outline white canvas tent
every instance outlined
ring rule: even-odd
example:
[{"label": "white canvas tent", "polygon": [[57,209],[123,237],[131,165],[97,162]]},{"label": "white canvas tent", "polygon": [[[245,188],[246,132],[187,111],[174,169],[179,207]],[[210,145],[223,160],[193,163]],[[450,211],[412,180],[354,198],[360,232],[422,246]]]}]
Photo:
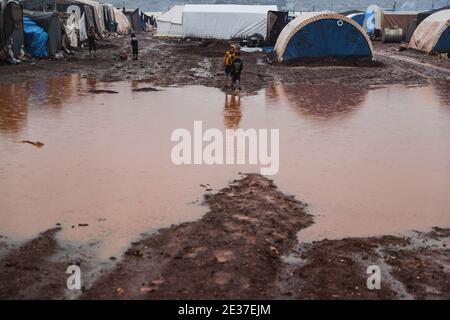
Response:
[{"label": "white canvas tent", "polygon": [[249,36],[258,33],[264,36],[266,35],[267,21],[267,14],[270,10],[274,11],[278,10],[276,5],[230,5],[185,5],[182,17],[183,37],[203,38],[226,39],[239,38]]},{"label": "white canvas tent", "polygon": [[129,21],[126,16],[125,16],[121,10],[114,8],[113,9],[115,22],[117,23],[117,32],[120,33],[127,33],[131,30],[131,26]]},{"label": "white canvas tent", "polygon": [[156,36],[179,37],[183,37],[183,30],[182,26],[184,5],[174,5],[171,9],[160,15],[157,19],[157,32]]},{"label": "white canvas tent", "polygon": [[409,47],[422,51],[427,52],[447,53],[450,52],[450,10],[441,10],[429,16],[421,23],[419,25],[415,31],[410,41]]}]

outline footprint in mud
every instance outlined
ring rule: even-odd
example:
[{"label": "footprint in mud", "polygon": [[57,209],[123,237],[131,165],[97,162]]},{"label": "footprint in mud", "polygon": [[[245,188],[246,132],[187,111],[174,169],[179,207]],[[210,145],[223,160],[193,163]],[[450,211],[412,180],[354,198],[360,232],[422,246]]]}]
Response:
[{"label": "footprint in mud", "polygon": [[94,89],[92,90],[87,91],[90,93],[100,94],[103,93],[112,94],[116,94],[119,92],[111,90]]},{"label": "footprint in mud", "polygon": [[25,143],[30,144],[38,148],[40,148],[44,146],[44,143],[43,143],[39,141],[22,140],[22,141],[17,142],[20,143]]}]

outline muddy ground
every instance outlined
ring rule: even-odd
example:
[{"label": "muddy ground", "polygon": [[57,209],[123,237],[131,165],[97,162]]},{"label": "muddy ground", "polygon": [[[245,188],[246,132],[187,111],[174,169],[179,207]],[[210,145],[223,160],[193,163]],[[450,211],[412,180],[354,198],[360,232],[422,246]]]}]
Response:
[{"label": "muddy ground", "polygon": [[[369,238],[352,238],[340,240],[325,240],[313,243],[297,243],[297,232],[313,223],[313,217],[307,213],[307,205],[279,191],[270,179],[255,174],[243,176],[215,194],[206,194],[204,199],[209,211],[199,221],[184,223],[164,229],[133,244],[111,270],[106,271],[91,283],[85,284],[75,297],[81,299],[303,299],[450,299],[450,229],[435,228],[427,233],[413,232],[406,236],[388,236]],[[66,289],[66,267],[74,262],[53,258],[63,249],[58,246],[55,235],[61,228],[56,228],[45,232],[35,239],[17,248],[13,248],[0,260],[0,299],[63,299],[74,293]],[[367,286],[367,267],[377,265],[381,271],[381,289],[369,290]],[[77,263],[83,271],[83,261]]]},{"label": "muddy ground", "polygon": [[[44,232],[36,238],[20,246],[9,246],[7,239],[0,238],[0,299],[62,299],[66,298],[97,299],[239,298],[304,299],[450,299],[450,229],[435,228],[431,231],[413,232],[407,235],[320,241],[313,243],[298,243],[297,233],[313,223],[313,217],[307,213],[307,205],[279,191],[271,181],[259,175],[249,174],[217,193],[205,195],[205,204],[211,209],[202,219],[164,229],[133,244],[120,259],[114,260],[112,269],[102,270],[94,281],[84,282],[81,290],[74,293],[66,289],[66,266],[76,263],[84,270],[90,267],[82,261],[67,260],[55,236],[61,230],[60,226]],[[90,58],[85,49],[59,61],[40,60],[15,66],[0,65],[0,82],[17,82],[76,73],[102,81],[133,80],[147,82],[156,86],[196,84],[223,88],[222,56],[227,43],[216,41],[168,41],[155,39],[149,34],[139,34],[141,53],[139,61],[121,61],[118,54],[129,47],[129,38],[125,36],[99,41],[96,58]],[[450,62],[437,56],[429,56],[413,51],[398,51],[398,45],[383,45],[375,43],[376,62],[366,64],[327,65],[323,63],[280,65],[275,62],[272,55],[264,53],[243,53],[245,68],[242,81],[243,93],[250,94],[272,83],[337,83],[362,88],[369,88],[394,84],[424,85],[432,81],[448,80],[450,76]],[[381,268],[381,290],[369,290],[366,285],[367,269],[372,264]]]},{"label": "muddy ground", "polygon": [[[123,61],[119,59],[119,54],[124,51],[130,51],[129,36],[124,36],[98,41],[97,57],[89,57],[88,50],[84,48],[73,55],[66,55],[63,60],[39,60],[14,66],[4,65],[0,66],[0,82],[17,82],[45,77],[53,77],[76,73],[102,81],[136,80],[162,86],[173,85],[202,85],[223,88],[223,55],[228,43],[221,41],[185,41],[161,40],[154,37],[149,33],[138,34],[140,49],[140,59]],[[273,54],[265,53],[242,53],[245,68],[242,78],[242,93],[252,93],[273,83],[301,83],[306,84],[337,83],[363,88],[393,84],[418,85],[425,85],[431,80],[450,79],[450,61],[410,50],[399,52],[397,44],[386,45],[375,42],[374,47],[375,62],[371,63],[360,63],[327,61],[318,63],[310,62],[292,65],[277,64]]]}]

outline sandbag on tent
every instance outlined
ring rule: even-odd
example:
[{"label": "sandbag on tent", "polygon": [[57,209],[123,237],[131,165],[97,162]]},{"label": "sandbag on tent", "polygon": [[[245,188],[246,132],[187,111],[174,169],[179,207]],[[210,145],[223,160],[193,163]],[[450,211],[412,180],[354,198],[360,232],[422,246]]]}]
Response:
[{"label": "sandbag on tent", "polygon": [[157,24],[157,31],[156,36],[169,37],[183,37],[182,18],[184,5],[175,5],[169,10],[160,15],[156,20]]},{"label": "sandbag on tent", "polygon": [[48,39],[48,35],[38,24],[27,17],[23,17],[23,22],[25,38],[25,50],[30,53],[33,57],[38,58],[43,58],[48,57],[47,43]]},{"label": "sandbag on tent", "polygon": [[277,55],[279,61],[285,61],[304,58],[365,58],[369,59],[373,57],[373,48],[370,40],[364,29],[353,20],[340,14],[311,12],[305,13],[291,21],[282,31],[279,36],[274,49]]},{"label": "sandbag on tent", "polygon": [[17,1],[12,0],[3,4],[2,17],[0,20],[2,22],[0,38],[2,43],[0,49],[7,51],[10,44],[12,49],[15,56],[19,55],[21,46],[24,44],[23,21],[23,12],[22,5]]},{"label": "sandbag on tent", "polygon": [[126,16],[118,9],[114,8],[114,17],[117,24],[117,29],[115,30],[119,33],[128,33],[131,29],[131,27],[129,22]]},{"label": "sandbag on tent", "polygon": [[226,40],[231,39],[244,38],[255,34],[259,34],[265,37],[267,30],[267,13],[270,11],[278,11],[277,5],[238,5],[185,5],[183,12],[183,17],[182,24],[184,37],[203,38],[222,39]]},{"label": "sandbag on tent", "polygon": [[34,11],[24,10],[24,16],[29,18],[36,23],[47,32],[48,36],[47,47],[49,56],[54,56],[61,47],[61,20],[59,14],[56,12],[40,12]]},{"label": "sandbag on tent", "polygon": [[426,18],[416,29],[410,41],[409,47],[415,49],[426,52],[443,53],[450,53],[450,10],[443,10],[435,13]]}]

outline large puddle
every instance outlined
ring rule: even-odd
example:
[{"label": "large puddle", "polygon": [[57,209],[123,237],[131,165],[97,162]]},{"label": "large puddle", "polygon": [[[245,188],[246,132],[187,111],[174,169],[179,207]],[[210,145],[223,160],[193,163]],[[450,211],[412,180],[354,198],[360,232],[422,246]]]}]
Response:
[{"label": "large puddle", "polygon": [[[172,130],[179,128],[193,129],[194,120],[202,120],[204,128],[280,128],[280,171],[274,178],[281,191],[293,194],[311,205],[311,212],[316,215],[316,224],[300,233],[302,239],[308,240],[398,233],[413,229],[425,229],[433,226],[450,227],[450,88],[448,82],[420,88],[390,87],[365,91],[338,85],[278,85],[270,87],[251,97],[233,97],[213,88],[199,87],[165,88],[156,92],[133,92],[147,85],[127,82],[106,84],[73,76],[11,85],[0,85],[0,234],[14,241],[28,239],[60,222],[64,228],[59,239],[67,244],[91,247],[101,259],[120,253],[133,240],[139,238],[140,234],[173,224],[199,218],[208,209],[200,206],[205,189],[199,184],[210,184],[215,191],[239,177],[238,172],[258,172],[260,166],[234,165],[209,166],[205,165],[175,166],[169,158],[174,143],[170,141]],[[41,149],[20,140],[42,141],[45,145]],[[93,90],[111,90],[119,93],[89,93]]]}]

